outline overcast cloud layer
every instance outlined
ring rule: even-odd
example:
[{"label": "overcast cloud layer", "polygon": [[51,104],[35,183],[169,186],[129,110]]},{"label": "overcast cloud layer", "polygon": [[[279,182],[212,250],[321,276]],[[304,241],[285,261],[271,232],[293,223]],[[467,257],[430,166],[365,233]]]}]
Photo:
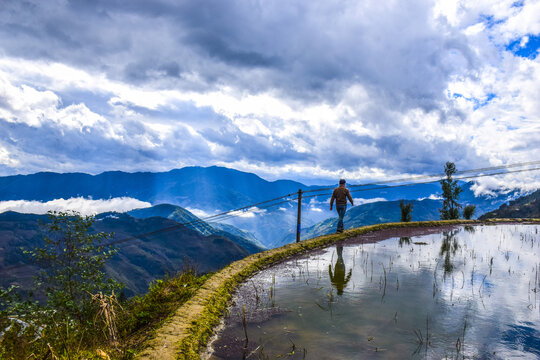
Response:
[{"label": "overcast cloud layer", "polygon": [[[320,184],[344,176],[353,181],[380,179],[408,174],[439,173],[447,160],[456,162],[458,170],[536,160],[540,151],[540,56],[540,1],[353,1],[127,1],[5,0],[0,13],[0,175],[46,171],[99,173],[106,170],[161,171],[191,165],[221,165],[256,173],[268,179],[287,178]],[[507,183],[529,187],[539,186],[538,174],[507,176]],[[498,179],[490,179],[481,185],[487,188],[501,184]]]}]

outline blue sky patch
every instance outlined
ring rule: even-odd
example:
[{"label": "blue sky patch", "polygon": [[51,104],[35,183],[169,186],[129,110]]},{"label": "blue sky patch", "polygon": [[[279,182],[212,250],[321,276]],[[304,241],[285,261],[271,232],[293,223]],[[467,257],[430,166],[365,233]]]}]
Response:
[{"label": "blue sky patch", "polygon": [[528,35],[528,41],[522,45],[522,38],[513,41],[507,45],[506,50],[511,52],[518,56],[526,58],[533,59],[538,55],[538,50],[540,47],[540,36],[534,35]]},{"label": "blue sky patch", "polygon": [[512,5],[512,7],[516,8],[520,8],[524,6],[524,0],[518,0],[520,1],[515,1]]},{"label": "blue sky patch", "polygon": [[480,15],[479,20],[484,23],[488,29],[490,29],[496,25],[503,23],[504,23],[504,20],[500,19],[498,20],[497,21],[493,15]]},{"label": "blue sky patch", "polygon": [[474,97],[469,98],[459,93],[454,93],[453,92],[452,97],[456,99],[458,98],[462,98],[466,100],[474,103],[474,105],[473,109],[476,110],[482,107],[487,105],[490,101],[496,97],[497,96],[493,93],[489,93],[484,97],[486,98],[472,98]]}]

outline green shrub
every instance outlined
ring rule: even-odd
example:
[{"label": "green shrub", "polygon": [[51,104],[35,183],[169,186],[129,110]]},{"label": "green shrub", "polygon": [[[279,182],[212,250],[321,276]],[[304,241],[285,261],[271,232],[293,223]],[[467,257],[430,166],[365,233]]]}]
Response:
[{"label": "green shrub", "polygon": [[468,205],[464,208],[463,213],[464,218],[468,220],[472,218],[473,215],[474,217],[476,206],[474,205]]}]

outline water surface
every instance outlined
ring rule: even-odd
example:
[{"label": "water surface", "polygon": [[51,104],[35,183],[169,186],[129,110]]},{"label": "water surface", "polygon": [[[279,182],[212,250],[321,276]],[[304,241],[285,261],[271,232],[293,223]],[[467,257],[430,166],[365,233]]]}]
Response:
[{"label": "water surface", "polygon": [[210,359],[273,359],[278,358],[301,359],[355,359],[362,358],[385,359],[422,358],[540,359],[540,274],[540,241],[538,225],[498,225],[494,226],[456,227],[442,233],[408,237],[395,237],[375,243],[367,243],[366,238],[317,251],[264,270],[243,284],[234,296],[234,301],[218,339],[212,345],[214,352]]}]

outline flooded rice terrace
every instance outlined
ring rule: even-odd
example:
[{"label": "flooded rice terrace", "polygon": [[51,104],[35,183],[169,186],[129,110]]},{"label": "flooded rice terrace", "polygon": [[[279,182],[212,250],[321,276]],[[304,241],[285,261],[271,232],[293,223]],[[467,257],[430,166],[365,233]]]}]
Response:
[{"label": "flooded rice terrace", "polygon": [[422,358],[437,359],[451,358],[506,359],[511,358],[540,359],[540,238],[538,225],[512,225],[464,226],[433,230],[438,233],[417,235],[409,230],[401,229],[402,234],[377,242],[374,235],[367,235],[290,260],[265,270],[245,282],[234,295],[234,303],[225,319],[224,327],[210,346],[210,359],[357,359],[362,358],[385,359]]}]

